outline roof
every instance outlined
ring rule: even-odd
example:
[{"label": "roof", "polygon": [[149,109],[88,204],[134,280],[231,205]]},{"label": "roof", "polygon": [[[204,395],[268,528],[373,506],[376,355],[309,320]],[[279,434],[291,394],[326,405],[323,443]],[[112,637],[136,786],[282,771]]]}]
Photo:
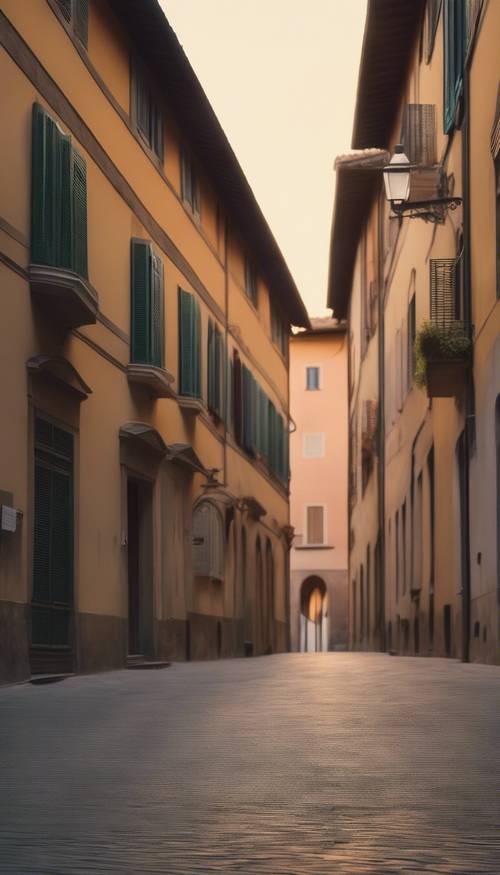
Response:
[{"label": "roof", "polygon": [[360,64],[352,140],[352,149],[363,149],[371,147],[389,148],[390,138],[399,110],[399,99],[405,83],[412,52],[422,18],[425,0],[368,0],[367,12]]},{"label": "roof", "polygon": [[291,339],[294,340],[312,336],[334,334],[345,334],[347,330],[347,325],[345,321],[340,321],[330,316],[324,317],[310,317],[311,328],[303,330],[293,334]]},{"label": "roof", "polygon": [[269,285],[271,293],[280,304],[291,324],[308,327],[309,321],[306,309],[287,265],[240,165],[201,85],[161,7],[158,0],[108,0],[118,19],[129,35],[132,42],[148,64],[165,94],[168,105],[195,155],[210,179],[228,212],[244,239],[259,269]]},{"label": "roof", "polygon": [[328,306],[332,308],[337,319],[346,319],[357,248],[366,216],[376,189],[381,183],[381,168],[389,161],[389,154],[384,150],[370,149],[340,157],[336,161],[336,190],[331,231],[328,284]]}]

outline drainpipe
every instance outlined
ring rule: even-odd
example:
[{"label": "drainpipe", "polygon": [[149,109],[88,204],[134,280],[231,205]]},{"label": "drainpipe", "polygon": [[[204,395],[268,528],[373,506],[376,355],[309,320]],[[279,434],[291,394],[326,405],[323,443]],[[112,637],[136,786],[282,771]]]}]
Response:
[{"label": "drainpipe", "polygon": [[[471,364],[467,379],[465,404],[466,412],[464,435],[465,465],[465,546],[463,560],[465,564],[462,576],[462,662],[468,662],[470,649],[471,585],[470,528],[470,490],[469,485],[471,446],[470,435],[474,419],[473,368]],[[462,175],[463,197],[463,266],[464,288],[464,318],[472,335],[471,268],[470,213],[470,97],[469,57],[464,65],[463,82],[463,94],[464,112],[462,126]]]},{"label": "drainpipe", "polygon": [[385,585],[385,451],[385,325],[384,321],[385,309],[384,254],[384,204],[378,192],[378,291],[378,379],[379,395],[378,440],[379,455],[378,468],[378,481],[379,555],[378,582],[379,588],[378,622],[379,628],[379,648],[382,652],[386,650]]}]

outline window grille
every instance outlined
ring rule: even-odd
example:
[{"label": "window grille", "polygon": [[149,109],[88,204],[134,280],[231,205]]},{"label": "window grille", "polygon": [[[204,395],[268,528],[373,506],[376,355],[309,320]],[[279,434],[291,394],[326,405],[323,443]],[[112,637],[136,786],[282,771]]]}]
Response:
[{"label": "window grille", "polygon": [[431,321],[444,327],[461,319],[462,315],[460,280],[461,258],[431,259],[430,264],[430,315]]}]

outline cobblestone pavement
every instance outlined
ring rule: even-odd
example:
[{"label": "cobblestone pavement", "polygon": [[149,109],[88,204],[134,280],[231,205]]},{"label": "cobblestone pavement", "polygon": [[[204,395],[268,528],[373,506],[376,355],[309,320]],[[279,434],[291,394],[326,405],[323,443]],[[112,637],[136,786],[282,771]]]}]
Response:
[{"label": "cobblestone pavement", "polygon": [[261,873],[293,875],[359,873],[500,873],[499,801],[500,773],[499,735],[500,669],[441,660],[397,658],[381,655],[340,653],[263,657],[258,659],[175,665],[163,671],[126,671],[76,678],[42,688],[28,685],[0,689],[0,873],[176,873]]}]

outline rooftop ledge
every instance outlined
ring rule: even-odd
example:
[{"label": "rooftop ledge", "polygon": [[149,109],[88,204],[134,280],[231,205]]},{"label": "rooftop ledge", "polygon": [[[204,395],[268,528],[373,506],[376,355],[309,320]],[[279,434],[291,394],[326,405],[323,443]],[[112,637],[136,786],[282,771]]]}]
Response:
[{"label": "rooftop ledge", "polygon": [[98,310],[98,295],[89,282],[78,274],[65,268],[36,264],[30,264],[28,269],[30,285],[32,294],[40,301],[50,314],[69,327],[77,327],[82,325],[95,324]]},{"label": "rooftop ledge", "polygon": [[176,397],[171,385],[175,378],[165,369],[146,363],[129,363],[126,368],[127,376],[129,383],[137,384],[145,388],[152,397],[161,398],[169,398]]}]

